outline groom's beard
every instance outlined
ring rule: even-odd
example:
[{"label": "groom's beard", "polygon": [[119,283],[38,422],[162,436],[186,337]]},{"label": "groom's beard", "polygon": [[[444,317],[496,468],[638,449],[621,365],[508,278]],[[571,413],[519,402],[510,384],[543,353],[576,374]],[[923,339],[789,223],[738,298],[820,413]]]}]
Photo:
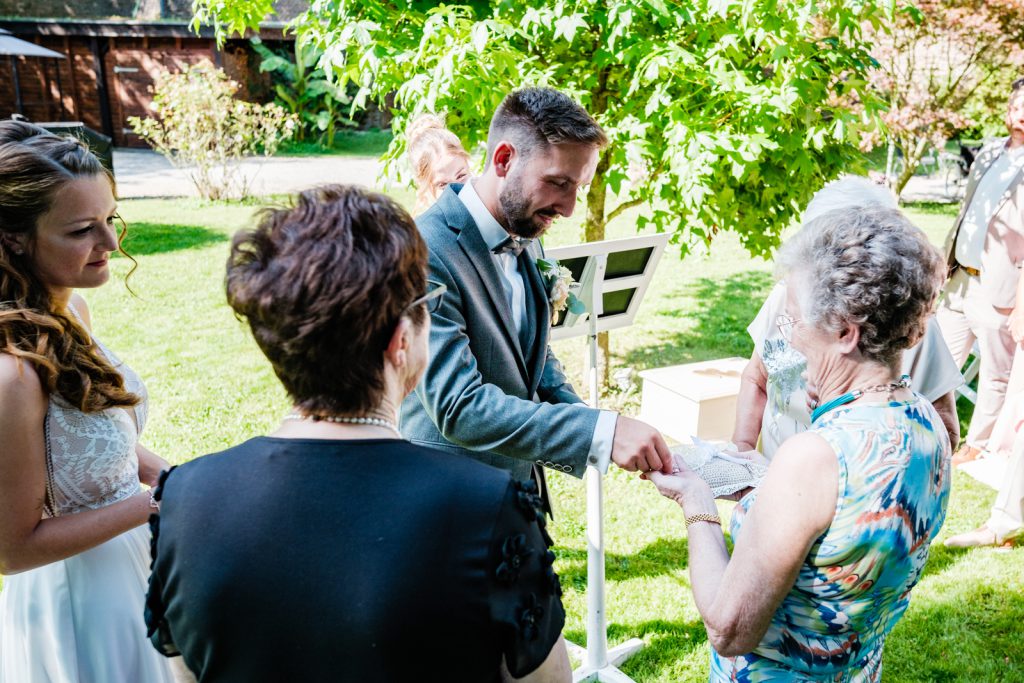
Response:
[{"label": "groom's beard", "polygon": [[[528,239],[534,239],[540,237],[548,228],[550,224],[539,223],[533,212],[530,211],[530,203],[527,197],[523,194],[521,184],[514,179],[510,179],[499,195],[499,206],[505,219],[505,227],[511,234]],[[542,211],[556,217],[556,213],[552,211]]]}]

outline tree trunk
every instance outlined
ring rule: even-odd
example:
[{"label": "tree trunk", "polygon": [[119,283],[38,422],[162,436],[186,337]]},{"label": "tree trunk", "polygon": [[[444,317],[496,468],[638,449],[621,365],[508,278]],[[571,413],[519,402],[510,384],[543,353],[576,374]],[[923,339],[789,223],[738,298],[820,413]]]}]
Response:
[{"label": "tree trunk", "polygon": [[[585,242],[600,241],[605,240],[607,186],[605,180],[610,164],[610,155],[606,149],[601,154],[586,197],[586,212],[583,238]],[[608,108],[608,93],[607,86],[609,75],[609,69],[604,67],[598,75],[598,82],[591,99],[589,110],[592,116],[599,118]],[[601,385],[607,387],[610,376],[610,345],[609,334],[605,332],[598,335],[598,378]],[[590,355],[588,350],[585,356],[585,377],[590,375]]]},{"label": "tree trunk", "polygon": [[915,173],[920,163],[928,144],[925,138],[914,141],[912,149],[910,149],[911,145],[902,145],[904,152],[904,169],[896,181],[895,187],[893,188],[897,198],[901,197],[902,192]]},{"label": "tree trunk", "polygon": [[889,187],[893,187],[893,168],[895,156],[895,143],[891,138],[887,147],[887,153],[886,164],[884,173]]},{"label": "tree trunk", "polygon": [[[608,170],[610,163],[608,152],[603,152],[598,164],[586,198],[587,210],[584,225],[584,241],[588,242],[605,240],[605,215],[607,188],[604,177]],[[610,346],[609,335],[606,331],[598,335],[598,360],[599,378],[602,385],[607,386],[610,376]],[[588,374],[590,369],[589,351],[586,351],[586,360],[584,366]]]}]

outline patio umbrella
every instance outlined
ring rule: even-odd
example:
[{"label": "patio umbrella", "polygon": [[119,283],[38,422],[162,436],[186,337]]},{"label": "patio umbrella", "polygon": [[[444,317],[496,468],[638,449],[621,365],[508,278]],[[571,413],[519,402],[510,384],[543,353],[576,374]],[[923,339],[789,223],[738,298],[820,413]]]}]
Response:
[{"label": "patio umbrella", "polygon": [[[23,106],[19,79],[15,60],[17,56],[60,59],[66,58],[63,54],[15,37],[8,30],[0,29],[0,55],[7,55],[10,62],[16,100],[16,107],[19,114],[23,114]],[[59,81],[59,68],[58,70],[58,81]]]}]

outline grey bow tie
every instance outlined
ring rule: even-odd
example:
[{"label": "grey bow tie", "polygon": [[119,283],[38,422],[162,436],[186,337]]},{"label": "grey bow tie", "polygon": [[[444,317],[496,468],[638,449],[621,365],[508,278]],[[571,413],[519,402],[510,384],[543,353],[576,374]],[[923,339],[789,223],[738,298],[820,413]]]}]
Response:
[{"label": "grey bow tie", "polygon": [[492,252],[496,254],[511,253],[517,258],[524,250],[526,250],[533,241],[532,239],[522,238],[509,236],[492,249]]}]

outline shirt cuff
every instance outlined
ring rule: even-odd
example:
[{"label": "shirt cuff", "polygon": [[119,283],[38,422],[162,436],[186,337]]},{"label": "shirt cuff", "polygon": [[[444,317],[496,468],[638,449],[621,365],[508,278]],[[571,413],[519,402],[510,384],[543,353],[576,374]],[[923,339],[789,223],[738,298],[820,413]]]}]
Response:
[{"label": "shirt cuff", "polygon": [[601,474],[605,474],[609,468],[618,413],[601,409],[595,428],[587,460],[588,465],[596,468]]}]

